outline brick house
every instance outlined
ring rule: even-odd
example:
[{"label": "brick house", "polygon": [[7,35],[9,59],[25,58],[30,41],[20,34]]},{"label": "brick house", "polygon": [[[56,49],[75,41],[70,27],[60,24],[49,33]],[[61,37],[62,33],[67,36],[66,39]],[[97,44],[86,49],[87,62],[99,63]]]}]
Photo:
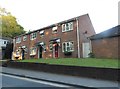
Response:
[{"label": "brick house", "polygon": [[14,53],[16,57],[14,58],[16,58],[21,55],[19,54],[21,53],[24,55],[25,59],[36,58],[36,59],[41,58],[74,58],[87,57],[90,50],[89,39],[86,38],[95,34],[95,33],[94,29],[88,14],[86,14],[81,16],[80,16],[67,20],[51,25],[34,31],[18,36],[14,38]]},{"label": "brick house", "polygon": [[118,58],[120,56],[119,52],[120,52],[119,48],[120,49],[118,45],[120,45],[118,43],[120,40],[120,25],[116,26],[112,28],[100,33],[90,37],[92,45],[92,51],[94,54],[96,58]]},{"label": "brick house", "polygon": [[[7,37],[0,37],[0,59],[4,59],[5,53],[6,48],[8,43],[12,43],[12,39]],[[8,54],[9,54],[9,53],[8,52]]]}]

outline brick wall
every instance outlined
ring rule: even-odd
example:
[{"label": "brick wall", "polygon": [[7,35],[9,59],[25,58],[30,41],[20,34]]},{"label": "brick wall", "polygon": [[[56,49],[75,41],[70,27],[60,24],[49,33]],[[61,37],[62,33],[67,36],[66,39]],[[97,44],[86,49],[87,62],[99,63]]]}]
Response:
[{"label": "brick wall", "polygon": [[[111,38],[106,38],[94,40],[92,40],[92,47],[93,53],[94,53],[96,58],[118,58],[118,54],[119,56],[118,51],[118,37],[113,37]],[[120,37],[119,38],[120,40]]]},{"label": "brick wall", "polygon": [[[73,21],[73,30],[66,32],[62,32],[62,24],[58,24],[58,32],[54,34],[52,32],[52,27],[48,27],[43,29],[44,31],[44,36],[42,37],[40,37],[40,30],[43,30],[41,29],[36,31],[37,33],[37,38],[33,40],[30,40],[30,34],[27,34],[27,41],[23,41],[23,35],[22,37],[21,35],[22,39],[21,43],[19,43],[15,44],[15,47],[14,52],[17,48],[17,47],[25,45],[26,47],[27,45],[28,50],[26,55],[25,53],[25,58],[28,59],[32,58],[30,56],[30,49],[31,47],[35,47],[35,43],[40,42],[44,42],[46,45],[46,52],[43,52],[43,58],[53,58],[53,53],[54,52],[50,51],[49,46],[49,41],[54,38],[60,38],[61,42],[60,41],[60,45],[58,49],[58,53],[60,58],[72,58],[70,57],[76,58],[78,57],[77,40],[77,22],[75,19],[71,21]],[[79,24],[78,22],[80,33],[79,32],[80,36],[80,44],[81,58],[82,56],[82,43],[84,42],[88,42],[89,40],[88,41],[87,37],[95,34],[95,32],[89,17],[87,13],[86,15],[80,16],[79,19]],[[62,51],[62,43],[65,42],[70,42],[68,41],[73,41],[74,43],[74,52],[72,52],[72,55],[67,56],[66,57]],[[34,58],[38,58],[38,50],[37,48],[37,53],[34,57]],[[82,34],[86,31],[87,31],[87,34],[85,35]]]},{"label": "brick wall", "polygon": [[89,15],[83,15],[83,16],[79,18],[79,27],[80,41],[80,56],[83,57],[83,52],[82,47],[83,49],[82,44],[83,43],[89,42],[91,41],[87,38],[89,37],[96,34],[91,21]]}]

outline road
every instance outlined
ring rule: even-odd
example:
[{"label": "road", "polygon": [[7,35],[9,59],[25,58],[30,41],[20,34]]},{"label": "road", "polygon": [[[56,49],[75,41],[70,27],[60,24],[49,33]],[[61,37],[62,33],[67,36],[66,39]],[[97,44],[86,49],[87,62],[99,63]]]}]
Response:
[{"label": "road", "polygon": [[43,88],[48,89],[60,89],[58,88],[63,89],[69,89],[70,87],[70,86],[59,84],[49,82],[37,80],[27,78],[23,77],[14,76],[12,75],[2,74],[2,87],[7,87],[5,88],[1,88],[4,89],[18,89],[16,88],[22,89],[20,88],[25,89],[45,89]]},{"label": "road", "polygon": [[[39,87],[44,87],[44,86],[48,88],[46,89],[51,89],[51,86],[52,87],[57,87],[59,89],[58,87],[63,87],[65,87],[65,85],[69,85],[76,87],[79,89],[83,89],[88,88],[86,89],[93,88],[91,89],[95,88],[106,87],[110,87],[114,89],[116,86],[116,89],[118,89],[118,87],[119,83],[117,81],[113,81],[101,80],[89,78],[73,76],[64,75],[51,73],[39,71],[28,70],[24,69],[12,68],[7,67],[3,67],[1,68],[0,66],[0,73],[4,73],[3,76],[3,85],[5,86],[9,86],[7,85],[14,87],[12,86],[16,87],[31,87],[31,86],[35,87],[35,86],[40,88],[37,89],[44,89]],[[21,77],[17,78],[16,76],[25,76],[25,77]],[[35,79],[43,80],[44,81],[32,80]],[[69,89],[77,89],[72,87],[73,88],[66,88]],[[48,82],[46,84],[46,80],[47,81],[52,81],[48,83]],[[8,76],[10,75],[14,75],[15,76]],[[22,82],[19,83],[20,79]],[[31,80],[32,79],[27,79],[29,78],[28,77],[33,79]],[[9,75],[5,75],[5,74],[9,74]],[[28,78],[25,78],[26,76]],[[11,81],[14,80],[16,81]],[[54,89],[56,88],[52,88],[53,89]],[[1,77],[0,79],[1,81]],[[62,85],[64,84],[64,85],[64,86]],[[11,89],[13,89],[12,87]],[[14,89],[16,89],[15,87]],[[29,89],[31,88],[27,88]],[[35,89],[34,87],[33,89]],[[13,84],[10,84],[11,83]]]}]

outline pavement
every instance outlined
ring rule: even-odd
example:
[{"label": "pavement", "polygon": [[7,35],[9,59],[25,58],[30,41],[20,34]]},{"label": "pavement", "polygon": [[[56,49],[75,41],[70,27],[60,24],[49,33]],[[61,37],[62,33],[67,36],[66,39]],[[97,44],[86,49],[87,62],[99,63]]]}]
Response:
[{"label": "pavement", "polygon": [[2,73],[14,75],[19,76],[23,76],[25,77],[34,79],[47,81],[52,82],[58,83],[65,84],[78,87],[89,88],[93,88],[91,89],[96,88],[100,88],[100,89],[104,87],[104,89],[112,89],[110,88],[115,89],[120,89],[119,85],[120,83],[116,81],[101,80],[83,77],[72,76],[57,74],[50,73],[44,72],[34,71],[22,69],[12,68],[4,67],[0,67],[0,72]]}]

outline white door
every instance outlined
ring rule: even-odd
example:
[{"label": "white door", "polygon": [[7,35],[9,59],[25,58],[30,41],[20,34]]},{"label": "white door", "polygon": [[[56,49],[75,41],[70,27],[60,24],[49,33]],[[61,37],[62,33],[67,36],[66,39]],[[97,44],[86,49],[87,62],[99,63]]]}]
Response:
[{"label": "white door", "polygon": [[90,43],[84,43],[82,44],[83,50],[83,58],[85,58],[90,57],[88,55],[90,52]]}]

